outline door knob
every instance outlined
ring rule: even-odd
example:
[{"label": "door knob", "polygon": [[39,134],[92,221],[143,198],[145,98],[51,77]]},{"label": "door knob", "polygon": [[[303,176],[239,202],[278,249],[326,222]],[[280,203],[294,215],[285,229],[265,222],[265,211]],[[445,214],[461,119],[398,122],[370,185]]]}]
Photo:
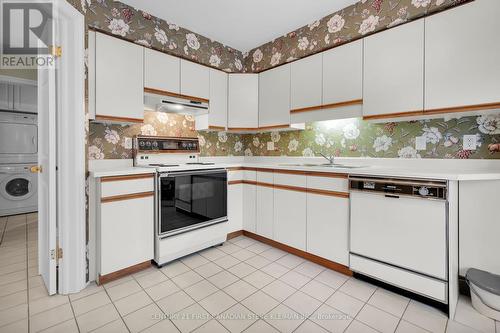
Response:
[{"label": "door knob", "polygon": [[42,166],[40,166],[36,165],[38,166],[33,166],[30,168],[30,172],[33,173],[42,173]]}]

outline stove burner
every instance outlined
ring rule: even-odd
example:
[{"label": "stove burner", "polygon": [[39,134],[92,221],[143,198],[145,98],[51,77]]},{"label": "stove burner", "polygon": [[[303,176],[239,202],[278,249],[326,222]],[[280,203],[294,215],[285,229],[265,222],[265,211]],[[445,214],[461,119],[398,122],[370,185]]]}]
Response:
[{"label": "stove burner", "polygon": [[149,164],[150,166],[163,167],[177,167],[180,165],[176,164]]},{"label": "stove burner", "polygon": [[208,162],[189,162],[185,164],[189,165],[213,165],[216,163]]}]

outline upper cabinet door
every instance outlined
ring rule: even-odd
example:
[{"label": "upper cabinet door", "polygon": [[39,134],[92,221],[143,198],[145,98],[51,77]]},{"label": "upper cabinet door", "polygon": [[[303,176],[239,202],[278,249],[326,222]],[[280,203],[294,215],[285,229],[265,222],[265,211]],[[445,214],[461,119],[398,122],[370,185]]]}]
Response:
[{"label": "upper cabinet door", "polygon": [[363,116],[369,119],[389,114],[423,111],[424,47],[424,20],[420,19],[365,38],[364,47]]},{"label": "upper cabinet door", "polygon": [[139,121],[143,120],[144,102],[144,97],[143,56],[144,52],[141,46],[99,33],[96,33],[95,48],[95,105],[96,119],[100,116],[104,119],[123,121]]},{"label": "upper cabinet door", "polygon": [[500,29],[500,21],[498,17],[500,10],[500,0],[481,0],[469,3],[426,18],[425,37],[425,67],[425,110],[431,110],[441,108],[471,106],[488,103],[500,104],[500,44],[498,36]]},{"label": "upper cabinet door", "polygon": [[291,63],[291,109],[294,110],[319,106],[322,104],[322,58],[323,54],[320,53]]},{"label": "upper cabinet door", "polygon": [[274,69],[268,70],[259,74],[259,127],[263,127],[283,125],[290,125],[290,64],[285,64]]},{"label": "upper cabinet door", "polygon": [[363,41],[361,39],[330,50],[323,53],[323,84],[322,105],[328,105],[347,102],[360,102],[362,97],[363,61]]},{"label": "upper cabinet door", "polygon": [[247,129],[256,129],[258,126],[258,101],[259,97],[258,94],[259,90],[258,85],[258,74],[229,74],[228,101],[228,129],[238,129],[242,130]]},{"label": "upper cabinet door", "polygon": [[209,107],[209,128],[214,127],[222,129],[227,127],[227,115],[228,107],[227,109],[228,99],[228,74],[224,72],[214,69],[210,69],[210,84]]},{"label": "upper cabinet door", "polygon": [[209,83],[210,79],[209,68],[192,62],[181,59],[181,89],[180,93],[183,95],[205,99],[209,100]]},{"label": "upper cabinet door", "polygon": [[145,70],[144,75],[144,87],[147,88],[155,89],[178,94],[180,93],[180,59],[161,52],[145,48],[144,51],[144,66]]}]

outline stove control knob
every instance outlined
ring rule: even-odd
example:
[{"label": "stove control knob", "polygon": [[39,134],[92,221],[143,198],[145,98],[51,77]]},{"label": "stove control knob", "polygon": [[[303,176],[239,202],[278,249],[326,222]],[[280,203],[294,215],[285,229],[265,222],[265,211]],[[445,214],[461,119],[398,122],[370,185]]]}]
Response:
[{"label": "stove control knob", "polygon": [[422,196],[428,196],[429,194],[429,189],[427,187],[423,186],[419,188],[418,193]]},{"label": "stove control knob", "polygon": [[144,141],[140,141],[139,144],[142,148],[145,144],[145,142]]},{"label": "stove control knob", "polygon": [[146,144],[146,146],[150,147],[151,146],[151,142],[149,141],[147,141]]},{"label": "stove control knob", "polygon": [[153,147],[156,148],[158,147],[158,144],[155,140],[152,144]]}]

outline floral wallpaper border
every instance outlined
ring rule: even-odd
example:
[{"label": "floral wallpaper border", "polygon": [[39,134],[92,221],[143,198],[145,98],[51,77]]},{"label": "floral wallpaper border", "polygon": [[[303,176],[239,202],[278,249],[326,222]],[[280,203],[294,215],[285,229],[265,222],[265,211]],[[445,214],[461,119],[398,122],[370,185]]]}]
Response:
[{"label": "floral wallpaper border", "polygon": [[87,26],[108,33],[135,43],[202,64],[229,72],[241,72],[243,68],[243,57],[242,52],[181,27],[171,22],[167,22],[148,13],[134,8],[118,1],[108,0],[66,0],[85,15]]},{"label": "floral wallpaper border", "polygon": [[293,31],[283,36],[251,50],[243,54],[245,58],[244,67],[245,72],[258,72],[295,60],[302,58],[363,37],[369,34],[384,30],[409,21],[470,1],[471,0],[360,0],[359,2]]}]

